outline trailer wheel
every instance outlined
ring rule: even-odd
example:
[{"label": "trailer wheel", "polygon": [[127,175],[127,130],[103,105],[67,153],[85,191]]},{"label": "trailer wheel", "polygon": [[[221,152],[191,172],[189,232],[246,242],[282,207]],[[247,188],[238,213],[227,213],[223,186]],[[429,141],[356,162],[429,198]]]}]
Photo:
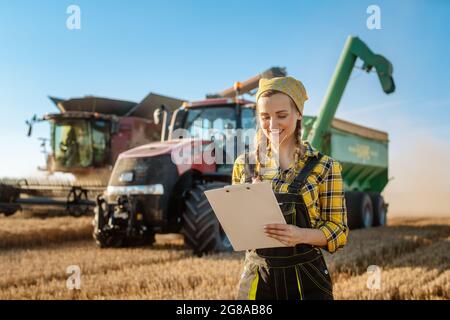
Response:
[{"label": "trailer wheel", "polygon": [[232,247],[227,237],[213,211],[203,191],[224,187],[227,183],[214,182],[216,183],[207,183],[198,185],[188,192],[185,198],[185,210],[183,214],[183,225],[181,232],[184,236],[186,244],[193,249],[194,253],[199,256],[205,253],[213,252],[232,251]]},{"label": "trailer wheel", "polygon": [[373,224],[373,217],[374,215],[372,202],[370,197],[367,193],[355,191],[345,192],[346,203],[348,216],[348,224],[350,229],[365,228],[370,228]]},{"label": "trailer wheel", "polygon": [[387,222],[387,206],[385,202],[383,197],[378,193],[374,192],[369,193],[370,196],[372,201],[374,214],[373,223],[374,226],[385,226]]}]

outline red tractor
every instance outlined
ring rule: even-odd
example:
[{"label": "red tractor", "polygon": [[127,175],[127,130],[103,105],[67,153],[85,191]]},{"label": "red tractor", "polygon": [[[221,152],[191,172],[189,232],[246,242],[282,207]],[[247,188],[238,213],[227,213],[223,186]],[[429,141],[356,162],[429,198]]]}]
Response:
[{"label": "red tractor", "polygon": [[[236,152],[222,148],[225,157],[235,154],[225,164],[209,163],[202,161],[190,161],[179,164],[173,161],[173,155],[183,153],[183,150],[193,150],[193,160],[216,138],[209,135],[210,128],[220,135],[226,130],[251,129],[255,127],[255,106],[253,102],[238,98],[238,95],[255,90],[261,77],[286,76],[285,69],[273,68],[216,95],[209,95],[206,100],[185,103],[171,115],[163,108],[156,110],[156,117],[164,115],[162,139],[167,135],[167,140],[138,147],[125,152],[120,155],[115,165],[105,194],[98,198],[94,221],[94,237],[99,247],[115,247],[143,243],[152,244],[155,233],[182,233],[187,244],[199,255],[206,252],[232,250],[231,246],[204,194],[205,190],[218,188],[230,184],[232,167]],[[190,133],[190,139],[181,139],[177,134],[178,129],[183,129]],[[237,135],[232,139],[240,139]]]}]

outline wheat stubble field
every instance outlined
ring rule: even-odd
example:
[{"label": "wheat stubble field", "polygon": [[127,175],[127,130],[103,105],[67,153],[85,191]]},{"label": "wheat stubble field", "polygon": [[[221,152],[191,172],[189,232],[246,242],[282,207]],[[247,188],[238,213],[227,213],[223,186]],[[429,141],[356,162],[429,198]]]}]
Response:
[{"label": "wheat stubble field", "polygon": [[[193,256],[191,251],[184,247],[183,240],[175,235],[158,236],[156,245],[152,247],[117,249],[98,249],[91,239],[91,218],[54,217],[45,219],[17,216],[0,218],[0,299],[234,299],[237,285],[243,265],[243,253],[212,254],[201,258]],[[348,245],[341,251],[333,255],[325,254],[332,275],[336,299],[450,299],[450,218],[439,218],[391,219],[387,227],[351,231]],[[81,289],[73,291],[66,288],[67,277],[66,270],[69,265],[78,265],[81,270]],[[381,289],[367,289],[368,265],[377,265],[381,270]]]}]

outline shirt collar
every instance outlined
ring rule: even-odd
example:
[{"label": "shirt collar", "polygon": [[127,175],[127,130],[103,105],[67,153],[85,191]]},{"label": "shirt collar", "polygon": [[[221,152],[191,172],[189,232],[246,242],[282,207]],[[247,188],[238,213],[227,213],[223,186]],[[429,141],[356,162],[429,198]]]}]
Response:
[{"label": "shirt collar", "polygon": [[319,155],[319,151],[313,148],[309,142],[308,141],[304,141],[302,142],[305,147],[305,153],[304,157],[318,157]]},{"label": "shirt collar", "polygon": [[[305,149],[305,153],[302,158],[302,161],[305,162],[310,157],[318,157],[319,155],[319,151],[313,148],[309,142],[307,141],[302,141],[303,146],[304,144]],[[268,169],[268,168],[273,169],[279,168],[277,166],[274,160],[275,159],[270,158],[270,160],[269,164],[266,164],[265,168]],[[292,169],[292,167],[296,167],[296,163],[295,165],[291,165],[289,169],[288,170]]]}]

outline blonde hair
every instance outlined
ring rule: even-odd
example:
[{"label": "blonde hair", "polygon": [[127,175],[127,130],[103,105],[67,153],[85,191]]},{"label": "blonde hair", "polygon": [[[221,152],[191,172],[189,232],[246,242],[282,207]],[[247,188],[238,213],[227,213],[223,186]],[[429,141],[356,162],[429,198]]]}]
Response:
[{"label": "blonde hair", "polygon": [[[261,127],[258,124],[258,129],[255,138],[255,143],[256,147],[255,154],[256,165],[254,174],[257,178],[262,179],[261,168],[265,168],[267,163],[267,159],[271,156],[271,143],[269,138],[265,137]],[[297,166],[300,159],[302,155],[302,151],[301,144],[302,146],[301,129],[301,120],[297,120],[296,127],[294,132],[295,144],[294,161],[294,165]],[[269,97],[279,93],[284,94],[283,92],[275,90],[269,90],[262,93],[259,97]],[[290,99],[293,107],[295,106],[295,102],[287,95]],[[261,161],[261,155],[264,151],[264,161]],[[258,108],[256,104],[256,111],[258,114]],[[298,108],[293,108],[296,110]]]}]

